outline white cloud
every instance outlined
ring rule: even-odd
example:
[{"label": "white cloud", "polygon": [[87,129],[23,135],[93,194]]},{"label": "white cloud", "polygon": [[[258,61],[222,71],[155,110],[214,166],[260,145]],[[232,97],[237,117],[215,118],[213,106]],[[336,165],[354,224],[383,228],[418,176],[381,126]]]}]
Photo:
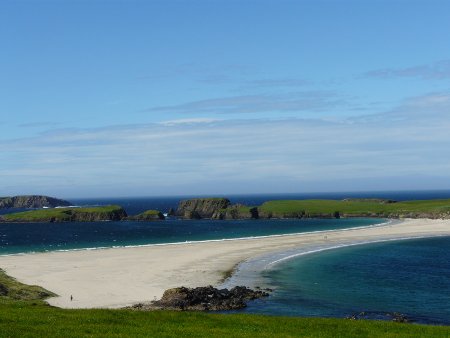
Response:
[{"label": "white cloud", "polygon": [[[342,182],[346,182],[346,191],[361,188],[376,189],[387,181],[394,190],[397,177],[400,187],[406,186],[405,178],[429,180],[434,188],[442,181],[442,188],[450,188],[450,135],[450,96],[442,92],[408,100],[391,112],[364,118],[332,122],[308,119],[264,120],[242,120],[224,121],[205,119],[192,119],[143,125],[117,126],[99,129],[63,130],[48,132],[37,137],[5,141],[0,141],[0,185],[4,190],[0,194],[37,192],[68,196],[79,195],[155,195],[176,193],[183,194],[233,192],[237,193],[298,191],[324,189],[329,186],[328,190],[343,189]],[[411,182],[411,188],[426,186],[426,182]]]}]

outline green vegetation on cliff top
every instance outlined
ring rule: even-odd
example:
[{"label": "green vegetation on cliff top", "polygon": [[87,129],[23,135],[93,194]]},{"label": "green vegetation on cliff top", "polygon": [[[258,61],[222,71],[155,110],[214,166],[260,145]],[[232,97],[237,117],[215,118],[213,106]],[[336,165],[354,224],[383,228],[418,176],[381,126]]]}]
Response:
[{"label": "green vegetation on cliff top", "polygon": [[121,206],[113,205],[108,206],[77,208],[55,208],[34,210],[8,214],[0,216],[6,221],[17,222],[44,222],[48,221],[61,222],[85,220],[100,220],[119,219],[127,215]]},{"label": "green vegetation on cliff top", "polygon": [[356,215],[379,216],[399,216],[411,214],[420,214],[437,215],[450,214],[450,199],[443,200],[419,200],[390,203],[374,200],[285,200],[269,201],[262,204],[257,210],[265,214],[272,214],[274,217],[291,215],[295,218],[297,214],[305,214],[311,216],[326,214],[332,215],[337,212],[341,215],[348,216]]}]

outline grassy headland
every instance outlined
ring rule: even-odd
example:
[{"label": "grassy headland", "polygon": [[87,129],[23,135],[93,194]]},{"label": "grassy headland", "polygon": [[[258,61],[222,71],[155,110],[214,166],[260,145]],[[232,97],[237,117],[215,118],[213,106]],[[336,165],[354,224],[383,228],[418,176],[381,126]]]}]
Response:
[{"label": "grassy headland", "polygon": [[398,202],[384,200],[368,199],[351,199],[347,200],[285,200],[269,201],[264,203],[258,207],[258,213],[260,218],[281,218],[336,217],[359,217],[414,218],[446,218],[450,217],[450,200],[421,200]]},{"label": "grassy headland", "polygon": [[120,220],[127,216],[126,212],[121,206],[113,205],[108,206],[81,208],[60,208],[42,209],[2,215],[0,219],[9,222],[57,222],[80,221],[92,221],[115,220]]}]

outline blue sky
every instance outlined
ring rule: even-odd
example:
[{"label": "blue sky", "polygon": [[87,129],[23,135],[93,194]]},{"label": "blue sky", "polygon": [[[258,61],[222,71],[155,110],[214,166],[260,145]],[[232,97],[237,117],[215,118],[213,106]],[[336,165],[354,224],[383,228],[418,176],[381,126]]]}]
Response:
[{"label": "blue sky", "polygon": [[343,1],[80,1],[55,1],[0,1],[0,195],[39,193],[67,197],[102,196],[139,196],[181,194],[209,194],[377,190],[450,189],[450,22],[448,18],[450,3],[446,1]]}]

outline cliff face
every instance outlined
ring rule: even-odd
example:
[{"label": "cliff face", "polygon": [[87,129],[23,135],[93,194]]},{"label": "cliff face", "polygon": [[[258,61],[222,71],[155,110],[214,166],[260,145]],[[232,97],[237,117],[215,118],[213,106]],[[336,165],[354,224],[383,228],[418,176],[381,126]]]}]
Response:
[{"label": "cliff face", "polygon": [[225,209],[230,205],[230,201],[225,198],[200,198],[196,199],[181,200],[176,211],[175,210],[175,215],[186,219],[192,219],[211,218],[217,213],[223,209]]},{"label": "cliff face", "polygon": [[37,208],[48,207],[65,206],[69,206],[70,202],[64,200],[58,199],[52,197],[37,195],[22,195],[24,196],[19,196],[0,198],[0,208]]}]

